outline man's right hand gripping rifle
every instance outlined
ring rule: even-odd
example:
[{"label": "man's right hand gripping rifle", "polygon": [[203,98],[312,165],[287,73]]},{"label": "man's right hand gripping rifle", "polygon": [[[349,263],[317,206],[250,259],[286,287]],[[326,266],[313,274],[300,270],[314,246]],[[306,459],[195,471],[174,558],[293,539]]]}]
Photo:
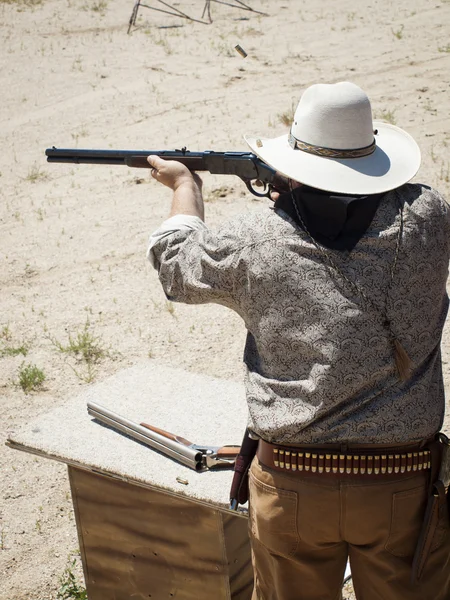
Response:
[{"label": "man's right hand gripping rifle", "polygon": [[[151,167],[151,174],[154,179],[171,189],[174,193],[171,206],[170,216],[181,214],[200,217],[204,221],[204,207],[202,193],[202,181],[198,174],[190,171],[186,166],[179,162],[174,160],[166,160],[154,155],[150,155],[147,160]],[[271,186],[270,197],[275,202],[281,193],[293,189],[299,185],[297,182],[292,182],[283,176],[277,173],[276,182],[276,187]]]},{"label": "man's right hand gripping rifle", "polygon": [[154,155],[150,155],[147,159],[152,168],[150,173],[154,179],[166,186],[170,188],[173,192],[172,206],[170,216],[181,214],[196,216],[204,221],[204,209],[202,193],[202,180],[197,174],[192,172],[184,165],[179,162],[172,160],[166,160]]}]

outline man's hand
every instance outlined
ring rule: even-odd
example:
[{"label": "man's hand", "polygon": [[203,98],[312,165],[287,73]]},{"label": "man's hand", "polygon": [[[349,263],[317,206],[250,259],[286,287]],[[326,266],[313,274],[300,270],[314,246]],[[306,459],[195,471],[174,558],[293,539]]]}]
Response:
[{"label": "man's hand", "polygon": [[202,184],[202,180],[197,174],[193,173],[184,165],[177,161],[171,160],[166,160],[154,155],[150,155],[147,159],[148,163],[152,166],[151,173],[152,177],[175,192],[179,187],[184,185],[189,186],[196,186],[201,190]]},{"label": "man's hand", "polygon": [[274,180],[272,189],[270,193],[270,199],[276,202],[281,195],[292,190],[299,187],[303,184],[288,178],[281,174],[277,172]]},{"label": "man's hand", "polygon": [[272,185],[272,189],[270,195],[271,200],[275,202],[280,196],[282,194],[301,186],[302,184],[296,181],[289,179],[277,172]]},{"label": "man's hand", "polygon": [[168,187],[173,191],[173,195],[170,216],[179,214],[197,216],[204,221],[204,207],[202,195],[202,180],[197,174],[193,173],[184,165],[177,161],[171,160],[165,160],[155,155],[151,155],[146,159],[152,167],[151,172],[152,177],[159,182]]}]

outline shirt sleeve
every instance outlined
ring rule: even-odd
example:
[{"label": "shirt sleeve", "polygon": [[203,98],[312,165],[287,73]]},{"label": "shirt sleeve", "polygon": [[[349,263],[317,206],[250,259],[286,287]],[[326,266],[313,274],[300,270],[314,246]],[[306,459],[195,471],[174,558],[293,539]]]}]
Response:
[{"label": "shirt sleeve", "polygon": [[189,231],[207,229],[205,223],[197,216],[178,214],[164,221],[160,227],[150,235],[147,253],[147,257],[154,268],[158,270],[159,266],[155,255],[153,252],[153,247],[160,241],[178,231]]},{"label": "shirt sleeve", "polygon": [[234,228],[222,227],[219,232],[213,232],[197,217],[180,216],[180,218],[173,217],[167,221],[151,236],[148,253],[149,260],[158,271],[160,281],[167,297],[172,301],[193,304],[198,304],[211,302],[221,304],[239,312],[235,292],[237,279],[242,275],[245,261],[241,260],[242,244]]}]

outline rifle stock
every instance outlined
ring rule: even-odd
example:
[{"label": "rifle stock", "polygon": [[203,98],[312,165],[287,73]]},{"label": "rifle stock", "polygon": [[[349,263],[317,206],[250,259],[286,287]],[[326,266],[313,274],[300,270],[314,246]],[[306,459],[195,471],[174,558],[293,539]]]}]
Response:
[{"label": "rifle stock", "polygon": [[143,427],[161,435],[178,443],[189,447],[193,445],[193,443],[185,438],[181,437],[149,424],[142,422],[139,424]]}]

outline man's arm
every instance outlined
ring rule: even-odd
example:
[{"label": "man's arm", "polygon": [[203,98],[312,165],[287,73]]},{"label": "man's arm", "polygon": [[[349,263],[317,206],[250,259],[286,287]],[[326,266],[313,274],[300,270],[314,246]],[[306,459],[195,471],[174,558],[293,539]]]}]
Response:
[{"label": "man's arm", "polygon": [[238,270],[235,261],[236,252],[241,249],[242,243],[232,232],[224,235],[209,231],[204,222],[204,210],[201,179],[184,165],[175,161],[166,161],[154,155],[150,155],[147,160],[152,169],[151,173],[154,179],[170,188],[173,192],[170,216],[150,237],[147,255],[151,263],[158,271],[159,278],[167,297],[172,301],[193,304],[213,302],[238,310],[234,295],[234,284]]},{"label": "man's arm", "polygon": [[173,195],[170,216],[181,215],[179,214],[199,217],[204,222],[204,206],[202,194],[202,181],[198,175],[193,173],[184,165],[176,161],[164,160],[157,156],[151,155],[146,159],[152,168],[151,173],[152,177],[159,182],[173,190]]}]

